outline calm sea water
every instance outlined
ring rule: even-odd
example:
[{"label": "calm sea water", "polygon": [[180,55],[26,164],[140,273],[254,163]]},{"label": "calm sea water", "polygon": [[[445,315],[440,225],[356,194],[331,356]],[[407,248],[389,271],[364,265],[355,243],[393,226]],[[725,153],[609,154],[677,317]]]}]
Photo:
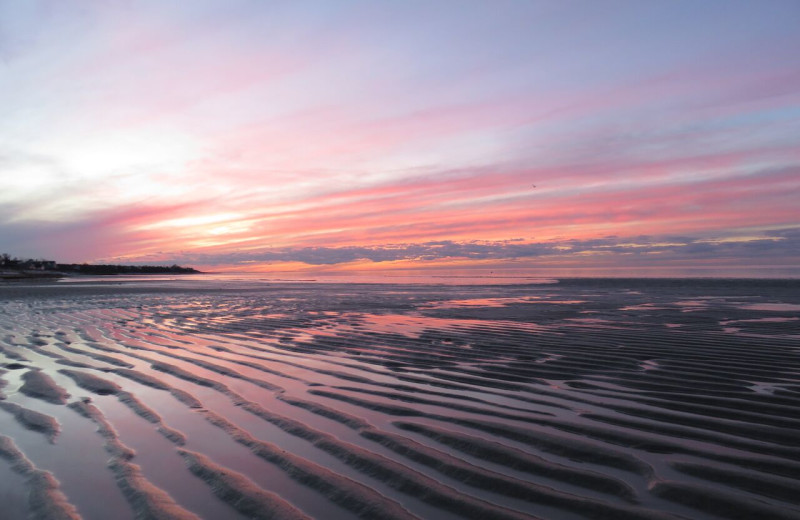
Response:
[{"label": "calm sea water", "polygon": [[163,284],[176,283],[244,284],[251,285],[302,282],[331,283],[463,285],[509,285],[552,284],[564,279],[611,278],[647,278],[692,279],[696,278],[753,279],[800,279],[800,266],[782,266],[763,268],[694,268],[666,269],[662,268],[586,269],[569,268],[557,269],[536,269],[495,271],[457,270],[434,272],[411,271],[374,273],[301,273],[211,272],[193,275],[86,276],[68,277],[58,281],[64,284],[102,282]]}]

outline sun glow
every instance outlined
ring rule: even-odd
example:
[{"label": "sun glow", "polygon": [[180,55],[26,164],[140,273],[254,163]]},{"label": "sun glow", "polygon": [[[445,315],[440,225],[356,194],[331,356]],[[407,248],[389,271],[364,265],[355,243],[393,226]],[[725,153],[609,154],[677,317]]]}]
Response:
[{"label": "sun glow", "polygon": [[[170,263],[196,263],[223,268],[275,264],[393,269],[396,265],[465,262],[477,269],[514,262],[574,261],[592,265],[613,258],[633,264],[657,256],[667,262],[752,262],[768,248],[774,262],[797,263],[800,179],[800,91],[793,50],[799,45],[796,4],[778,2],[769,9],[748,2],[697,10],[680,3],[639,3],[578,14],[569,2],[543,8],[539,2],[512,3],[499,10],[487,4],[424,9],[410,2],[367,8],[357,1],[334,11],[325,3],[195,2],[171,5],[145,0],[133,10],[113,2],[71,10],[66,3],[31,2],[0,2],[3,113],[0,126],[0,252],[80,262],[114,257],[143,262],[155,255]],[[679,20],[680,31],[654,20]],[[628,34],[648,34],[631,46]]]}]

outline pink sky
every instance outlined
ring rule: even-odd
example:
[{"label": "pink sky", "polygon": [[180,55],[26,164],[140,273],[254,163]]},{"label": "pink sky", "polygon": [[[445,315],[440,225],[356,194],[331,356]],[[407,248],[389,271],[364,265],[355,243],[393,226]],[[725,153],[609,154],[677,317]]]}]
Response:
[{"label": "pink sky", "polygon": [[796,2],[433,2],[197,2],[168,4],[161,2],[0,2],[0,181],[0,252],[72,262],[175,263],[230,270],[514,269],[532,267],[800,266],[800,38],[800,5]]}]

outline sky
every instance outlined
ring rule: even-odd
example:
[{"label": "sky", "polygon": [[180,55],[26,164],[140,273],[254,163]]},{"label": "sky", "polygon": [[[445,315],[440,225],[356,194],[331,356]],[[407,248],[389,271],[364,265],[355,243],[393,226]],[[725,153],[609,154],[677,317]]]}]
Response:
[{"label": "sky", "polygon": [[499,271],[532,268],[775,268],[800,265],[800,1],[672,0],[430,1],[72,1],[0,0],[0,253],[70,262],[177,264],[224,270],[349,272],[416,269]]}]

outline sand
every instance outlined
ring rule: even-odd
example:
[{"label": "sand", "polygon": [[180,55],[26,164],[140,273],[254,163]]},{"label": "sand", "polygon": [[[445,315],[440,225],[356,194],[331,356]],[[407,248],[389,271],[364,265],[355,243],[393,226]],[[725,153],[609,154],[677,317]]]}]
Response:
[{"label": "sand", "polygon": [[38,431],[44,434],[52,444],[57,436],[60,430],[60,425],[56,419],[48,415],[32,410],[20,406],[11,402],[4,401],[0,401],[0,409],[4,410],[14,416],[17,421],[26,428],[33,431]]},{"label": "sand", "polygon": [[[800,282],[759,280],[563,280],[558,283],[501,286],[218,283],[211,279],[205,282],[0,285],[0,462],[9,493],[28,493],[22,503],[33,518],[319,519],[629,519],[800,518]],[[123,498],[87,507],[83,497],[68,492],[94,481],[117,487]],[[78,450],[62,448],[63,436],[79,427],[93,431]],[[105,470],[86,469],[82,449],[106,454]]]},{"label": "sand", "polygon": [[56,404],[65,404],[69,394],[62,388],[56,384],[50,376],[38,370],[34,369],[27,372],[22,376],[24,383],[20,388],[19,391],[31,397],[37,397]]},{"label": "sand", "polygon": [[62,493],[58,482],[50,472],[36,468],[33,464],[19,449],[11,438],[0,435],[0,458],[4,459],[11,464],[12,469],[24,477],[28,491],[29,512],[32,518],[37,518],[57,520],[77,520],[81,518],[76,509],[68,500],[66,496]]},{"label": "sand", "polygon": [[305,520],[310,518],[275,494],[261,489],[254,483],[242,475],[231,471],[214,463],[201,454],[185,450],[178,451],[185,460],[190,471],[209,484],[216,495],[241,513],[253,519],[266,520],[277,518],[289,520]]}]

